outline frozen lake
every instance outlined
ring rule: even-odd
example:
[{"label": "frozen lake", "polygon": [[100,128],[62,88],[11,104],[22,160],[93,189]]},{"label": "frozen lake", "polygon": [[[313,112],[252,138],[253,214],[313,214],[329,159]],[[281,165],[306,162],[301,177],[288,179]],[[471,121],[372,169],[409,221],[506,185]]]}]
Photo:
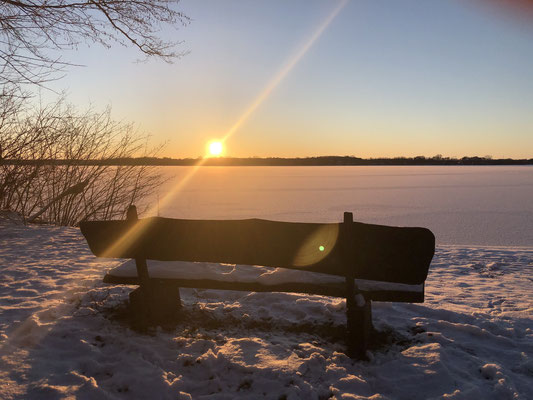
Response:
[{"label": "frozen lake", "polygon": [[258,218],[278,220],[312,222],[341,222],[344,211],[353,211],[355,221],[390,225],[427,227],[435,233],[438,244],[498,246],[533,246],[533,166],[370,166],[334,166],[330,167],[203,167],[196,169],[189,167],[161,167],[164,175],[170,178],[159,191],[159,212],[156,198],[149,199],[153,210],[148,213],[169,217],[199,219],[227,219]]}]

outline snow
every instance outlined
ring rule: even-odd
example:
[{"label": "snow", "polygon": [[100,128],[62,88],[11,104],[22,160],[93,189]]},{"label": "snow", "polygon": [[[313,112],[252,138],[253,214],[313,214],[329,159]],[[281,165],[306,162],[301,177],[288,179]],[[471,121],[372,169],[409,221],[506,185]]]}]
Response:
[{"label": "snow", "polygon": [[420,226],[428,228],[435,234],[438,244],[488,246],[516,246],[533,247],[533,165],[523,166],[385,166],[265,167],[209,167],[197,169],[190,167],[161,167],[160,171],[168,180],[158,194],[145,200],[152,206],[152,214],[159,212],[163,216],[175,218],[204,219],[234,219],[257,218],[276,220],[311,222],[341,222],[344,210],[353,212],[355,221],[395,226]]},{"label": "snow", "polygon": [[[261,266],[234,265],[199,262],[167,262],[148,260],[147,264],[151,278],[172,279],[207,279],[226,282],[257,282],[267,286],[285,283],[310,283],[314,284],[327,283],[342,283],[346,281],[344,277],[325,274],[279,268],[273,268]],[[355,279],[358,288],[366,290],[423,291],[423,285],[413,285]],[[126,260],[106,273],[111,276],[122,277],[137,277],[136,265],[134,260]]]},{"label": "snow", "polygon": [[[373,303],[374,324],[383,337],[381,344],[369,350],[370,361],[353,361],[343,354],[344,344],[341,337],[345,321],[344,299],[286,293],[260,293],[183,289],[184,319],[174,327],[157,328],[147,333],[133,331],[119,313],[131,287],[106,285],[101,282],[104,272],[123,262],[97,259],[90,253],[78,229],[25,225],[0,220],[0,397],[4,399],[117,399],[130,398],[153,399],[468,399],[533,399],[533,248],[487,247],[439,245],[426,282],[426,300],[424,304]],[[218,266],[228,276],[243,274],[241,266]],[[272,283],[284,277],[270,270]]]}]

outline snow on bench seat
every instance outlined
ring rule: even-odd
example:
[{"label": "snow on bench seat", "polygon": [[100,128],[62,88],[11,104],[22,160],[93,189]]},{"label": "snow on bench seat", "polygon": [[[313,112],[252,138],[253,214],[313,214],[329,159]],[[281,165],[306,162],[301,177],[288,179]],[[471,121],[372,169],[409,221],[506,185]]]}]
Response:
[{"label": "snow on bench seat", "polygon": [[[258,266],[222,264],[199,262],[163,261],[147,260],[150,278],[154,281],[174,282],[181,287],[191,287],[213,289],[260,291],[300,292],[340,297],[345,297],[345,277],[304,271]],[[423,301],[424,291],[424,284],[414,285],[355,279],[356,284],[370,299],[380,301],[398,301],[419,302]],[[138,280],[135,260],[130,259],[107,272],[103,282],[118,284],[138,284]]]}]

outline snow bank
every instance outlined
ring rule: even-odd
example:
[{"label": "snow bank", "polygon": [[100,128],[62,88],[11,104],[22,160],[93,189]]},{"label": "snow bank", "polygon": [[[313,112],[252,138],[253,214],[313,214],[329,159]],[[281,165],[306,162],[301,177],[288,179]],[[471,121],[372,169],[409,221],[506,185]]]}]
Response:
[{"label": "snow bank", "polygon": [[[344,345],[341,339],[345,305],[343,299],[285,293],[259,293],[182,289],[185,314],[183,322],[170,330],[157,329],[149,334],[139,334],[109,315],[126,300],[130,287],[104,285],[101,280],[105,270],[120,263],[94,259],[78,230],[43,226],[24,226],[0,222],[0,391],[2,399],[31,399],[54,398],[111,399],[134,398],[157,399],[443,399],[533,399],[533,249],[438,247],[426,285],[426,303],[420,304],[374,303],[374,324],[391,343],[371,350],[371,362],[354,362],[343,354]],[[240,267],[222,266],[229,280]],[[262,278],[274,282],[281,277],[274,270]]]}]

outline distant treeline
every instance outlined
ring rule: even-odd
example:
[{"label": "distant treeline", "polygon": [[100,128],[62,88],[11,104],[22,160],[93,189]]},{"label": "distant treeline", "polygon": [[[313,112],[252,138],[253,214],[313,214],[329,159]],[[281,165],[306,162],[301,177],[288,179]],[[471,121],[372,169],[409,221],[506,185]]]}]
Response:
[{"label": "distant treeline", "polygon": [[350,156],[328,156],[297,158],[284,158],[274,157],[260,158],[256,157],[248,158],[221,157],[204,159],[200,158],[189,158],[181,159],[148,157],[132,158],[123,158],[84,160],[42,159],[36,160],[18,160],[0,159],[0,163],[15,165],[108,165],[171,166],[192,166],[201,163],[206,166],[343,166],[388,165],[392,166],[409,165],[533,165],[533,159],[494,159],[490,157],[474,157],[451,158],[438,155],[433,157],[418,156],[414,157],[377,158],[366,159]]}]

